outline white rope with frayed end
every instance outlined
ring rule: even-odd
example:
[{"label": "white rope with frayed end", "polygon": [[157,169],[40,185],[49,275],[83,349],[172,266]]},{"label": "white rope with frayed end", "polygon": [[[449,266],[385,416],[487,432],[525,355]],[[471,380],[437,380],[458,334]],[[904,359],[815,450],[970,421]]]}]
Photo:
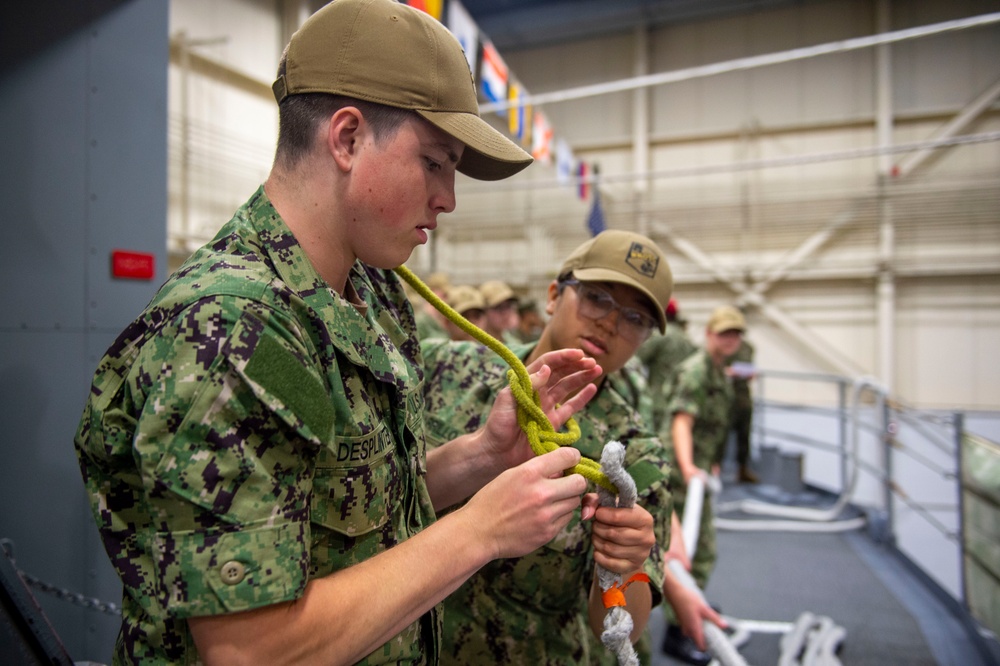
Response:
[{"label": "white rope with frayed end", "polygon": [[[623,576],[610,571],[597,564],[598,582],[603,592],[607,593],[612,588],[621,589],[621,605],[612,606],[604,619],[604,630],[601,637],[602,643],[615,654],[621,666],[639,666],[638,657],[632,645],[631,636],[634,627],[632,618],[624,605],[623,592],[628,583],[623,584]],[[632,507],[636,501],[637,493],[635,482],[624,468],[625,448],[619,441],[610,441],[605,445],[601,459],[601,470],[618,489],[617,496],[603,487],[598,487],[600,506]]]}]

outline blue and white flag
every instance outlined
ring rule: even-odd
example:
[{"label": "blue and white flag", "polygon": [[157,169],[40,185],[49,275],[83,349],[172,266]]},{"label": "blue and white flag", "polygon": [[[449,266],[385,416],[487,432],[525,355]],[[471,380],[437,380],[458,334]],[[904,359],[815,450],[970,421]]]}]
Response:
[{"label": "blue and white flag", "polygon": [[596,236],[607,229],[598,189],[595,185],[593,189],[594,193],[593,201],[586,223],[589,230],[592,236]]},{"label": "blue and white flag", "polygon": [[458,40],[464,51],[471,71],[475,74],[478,54],[478,47],[479,29],[470,14],[458,0],[451,0],[448,6],[448,28]]},{"label": "blue and white flag", "polygon": [[[482,58],[480,84],[483,95],[488,102],[506,102],[508,93],[507,87],[508,83],[509,70],[491,41],[487,40],[482,43]],[[501,116],[506,117],[506,109],[499,112]]]}]

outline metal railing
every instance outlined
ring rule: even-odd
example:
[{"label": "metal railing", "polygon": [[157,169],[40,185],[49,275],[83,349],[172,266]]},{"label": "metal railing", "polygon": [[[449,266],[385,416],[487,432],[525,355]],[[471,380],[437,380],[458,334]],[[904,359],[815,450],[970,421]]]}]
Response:
[{"label": "metal railing", "polygon": [[[965,589],[965,558],[961,511],[962,483],[959,472],[964,424],[964,413],[938,413],[913,409],[894,399],[874,381],[826,374],[761,370],[756,377],[753,442],[755,451],[764,446],[776,446],[784,451],[803,454],[803,481],[808,485],[836,494],[863,512],[872,538],[894,547],[968,611]],[[796,395],[796,403],[769,399],[769,395]]]}]

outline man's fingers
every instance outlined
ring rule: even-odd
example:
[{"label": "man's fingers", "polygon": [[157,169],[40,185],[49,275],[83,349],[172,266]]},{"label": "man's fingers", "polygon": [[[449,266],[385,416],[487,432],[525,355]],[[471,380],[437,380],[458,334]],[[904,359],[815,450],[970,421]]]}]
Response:
[{"label": "man's fingers", "polygon": [[529,373],[534,373],[544,365],[548,365],[552,368],[557,370],[567,365],[574,365],[582,361],[586,364],[591,364],[596,363],[591,359],[585,359],[582,350],[578,349],[563,349],[549,352],[548,352],[536,359],[527,366]]},{"label": "man's fingers", "polygon": [[588,493],[583,496],[581,504],[581,520],[584,521],[588,520],[594,516],[599,505],[599,496],[595,493]]},{"label": "man's fingers", "polygon": [[586,490],[587,480],[579,474],[563,475],[564,472],[579,463],[581,456],[579,451],[571,447],[560,447],[535,458],[526,464],[532,466],[542,477],[559,482],[558,486],[562,491],[564,497],[580,497]]}]

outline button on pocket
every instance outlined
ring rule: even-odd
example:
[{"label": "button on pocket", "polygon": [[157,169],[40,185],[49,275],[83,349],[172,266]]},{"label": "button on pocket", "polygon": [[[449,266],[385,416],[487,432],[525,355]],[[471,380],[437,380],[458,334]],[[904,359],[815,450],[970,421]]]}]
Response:
[{"label": "button on pocket", "polygon": [[220,572],[221,578],[224,583],[228,585],[236,585],[244,580],[246,573],[245,567],[241,562],[235,561],[229,561],[222,565]]}]

